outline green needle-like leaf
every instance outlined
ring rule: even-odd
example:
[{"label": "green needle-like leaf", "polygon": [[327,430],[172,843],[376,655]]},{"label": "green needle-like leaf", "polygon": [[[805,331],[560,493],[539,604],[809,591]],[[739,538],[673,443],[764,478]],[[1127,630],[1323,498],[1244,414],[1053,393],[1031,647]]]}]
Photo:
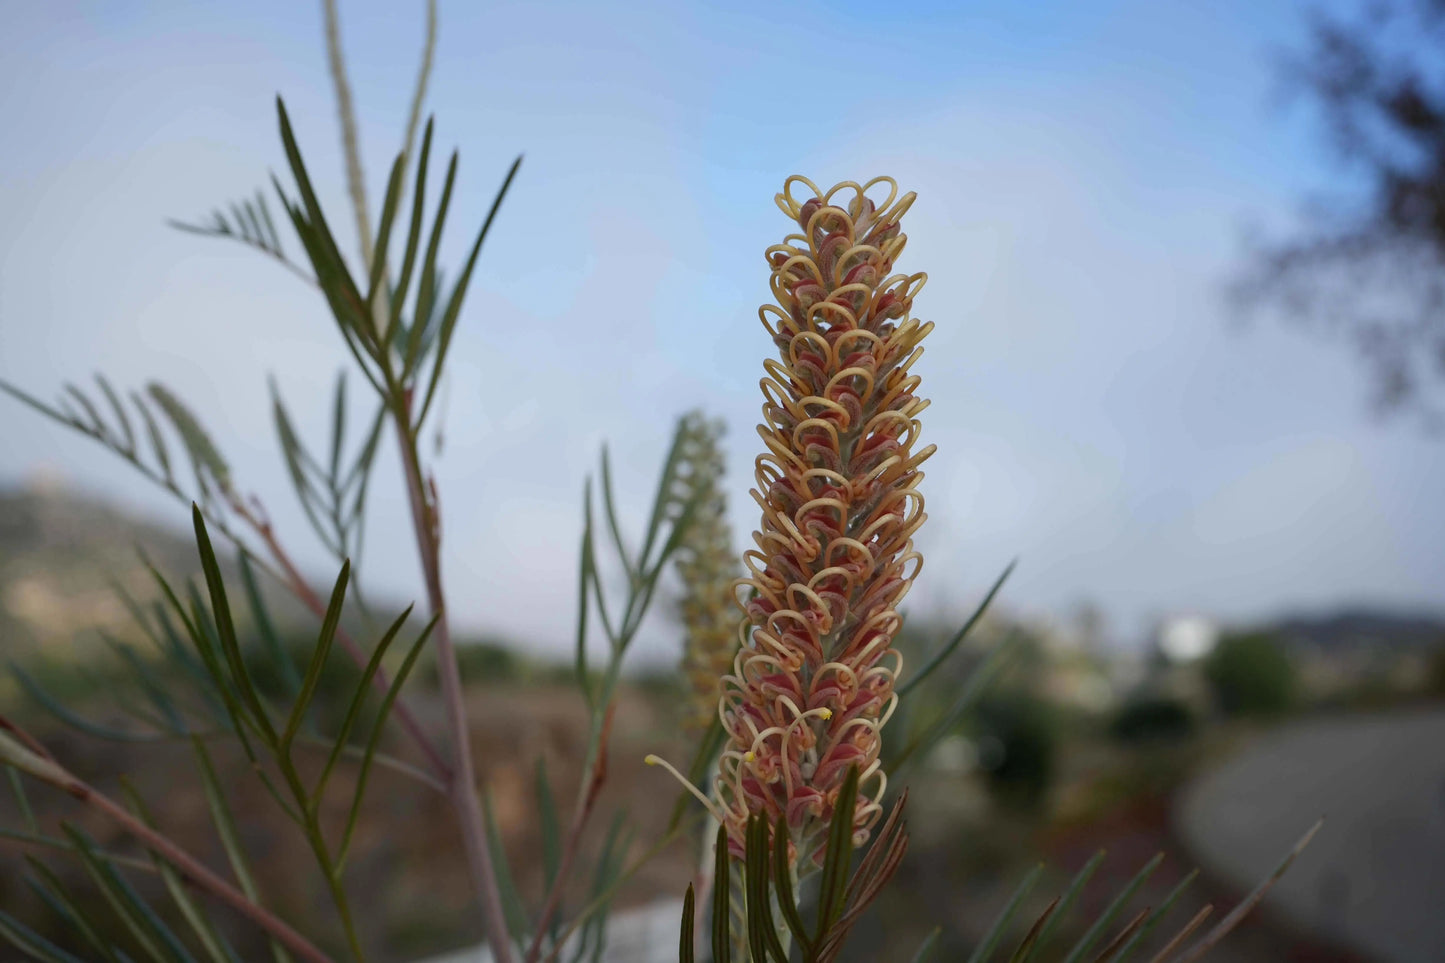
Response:
[{"label": "green needle-like leaf", "polygon": [[789,930],[802,949],[805,957],[811,954],[813,943],[797,906],[788,854],[788,832],[786,818],[780,815],[775,824],[772,849],[773,883],[780,911]]},{"label": "green needle-like leaf", "polygon": [[392,331],[396,328],[407,296],[415,265],[424,213],[425,187],[434,122],[429,118],[425,128],[418,160],[409,231],[397,284],[392,294],[385,343],[390,344]]},{"label": "green needle-like leaf", "polygon": [[72,842],[92,880],[133,937],[150,959],[158,961],[180,961],[184,963],[196,963],[184,945],[125,880],[98,852],[94,842],[86,833],[68,824],[62,824],[62,829]]},{"label": "green needle-like leaf", "polygon": [[539,756],[535,770],[535,781],[542,839],[544,880],[543,892],[550,892],[559,871],[561,855],[561,829],[555,800],[547,773],[545,756]]},{"label": "green needle-like leaf", "polygon": [[520,154],[511,166],[494,200],[470,253],[465,266],[454,287],[441,321],[437,349],[424,399],[415,420],[415,427],[420,428],[427,416],[442,372],[455,328],[474,267],[487,234],[505,196],[523,160]]},{"label": "green needle-like leaf", "polygon": [[431,323],[435,300],[440,286],[436,261],[440,239],[446,218],[458,164],[458,154],[454,151],[451,156],[437,210],[423,260],[416,305],[403,365],[403,374],[410,375],[424,353],[423,346],[424,336]]},{"label": "green needle-like leaf", "polygon": [[1160,906],[1151,913],[1149,917],[1112,959],[1111,963],[1124,963],[1150,934],[1170,911],[1187,889],[1199,875],[1198,869],[1192,871],[1173,889]]},{"label": "green needle-like leaf", "polygon": [[288,719],[280,744],[284,747],[289,747],[301,725],[313,699],[328,655],[338,627],[350,573],[350,564],[348,560],[343,565],[334,586],[317,641],[307,670],[302,680],[301,688]]},{"label": "green needle-like leaf", "polygon": [[936,950],[941,937],[941,928],[935,927],[922,942],[912,958],[912,963],[928,963],[932,958]]},{"label": "green needle-like leaf", "polygon": [[375,648],[356,687],[341,726],[334,738],[334,745],[312,792],[314,806],[319,806],[327,781],[347,745],[364,703],[383,660],[393,641],[411,614],[413,606],[409,605],[389,627]]},{"label": "green needle-like leaf", "polygon": [[93,722],[77,714],[53,696],[31,676],[16,664],[10,662],[10,668],[16,679],[31,697],[58,719],[76,730],[101,739],[117,742],[140,743],[156,741],[159,737],[153,733],[142,733],[123,730]]},{"label": "green needle-like leaf", "polygon": [[210,598],[212,615],[222,651],[229,666],[233,683],[268,744],[275,744],[276,732],[255,688],[242,655],[220,568],[206,528],[204,517],[197,505],[193,503],[193,524],[197,545]]},{"label": "green needle-like leaf", "polygon": [[24,953],[43,963],[87,963],[52,943],[13,917],[0,910],[0,936]]},{"label": "green needle-like leaf", "polygon": [[968,958],[968,963],[986,963],[1007,930],[1023,901],[1036,884],[1043,871],[1043,864],[1038,864],[1029,872],[1010,898],[1003,910],[995,919],[987,933]]},{"label": "green needle-like leaf", "polygon": [[524,905],[516,885],[499,831],[495,821],[493,802],[489,791],[484,791],[482,805],[486,832],[493,859],[493,874],[495,883],[502,898],[503,908],[508,930],[513,938],[519,941],[524,940],[531,930]]},{"label": "green needle-like leaf", "polygon": [[689,884],[684,901],[680,930],[679,957],[679,963],[694,963],[694,944],[695,940],[694,927],[695,905],[695,894],[693,885]]},{"label": "green needle-like leaf", "polygon": [[854,816],[859,782],[859,772],[856,764],[850,767],[839,791],[829,831],[819,889],[817,923],[813,944],[820,944],[842,913],[846,894],[847,878],[853,851]]},{"label": "green needle-like leaf", "polygon": [[1163,861],[1163,853],[1155,855],[1135,876],[1115,898],[1102,914],[1083,935],[1064,959],[1063,963],[1078,963],[1103,935],[1137,892]]},{"label": "green needle-like leaf", "polygon": [[715,839],[711,937],[712,963],[731,963],[732,948],[730,931],[731,919],[731,893],[730,870],[731,861],[728,846],[727,827],[719,826]]},{"label": "green needle-like leaf", "polygon": [[334,862],[338,872],[344,865],[359,815],[369,776],[384,727],[391,710],[414,666],[421,651],[440,617],[438,612],[427,625],[415,642],[395,675],[378,711],[360,763],[352,801],[342,839]]},{"label": "green needle-like leaf", "polygon": [[993,600],[1017,565],[1017,560],[1013,560],[1003,571],[990,588],[974,611],[959,630],[912,675],[897,691],[899,698],[903,699],[914,689],[932,675],[935,670],[945,662],[968,636],[987,611]]},{"label": "green needle-like leaf", "polygon": [[1056,902],[1055,907],[1040,918],[1041,925],[1032,945],[1026,948],[1021,946],[1019,950],[1023,953],[1018,963],[1027,963],[1034,958],[1035,954],[1045,949],[1060,920],[1066,917],[1076,900],[1105,858],[1105,852],[1101,850],[1094,854],[1076,874],[1066,890]]},{"label": "green needle-like leaf", "polygon": [[55,873],[41,861],[28,854],[24,857],[37,877],[28,880],[32,888],[47,904],[74,932],[79,934],[86,944],[109,963],[120,963],[110,943],[100,936],[85,912],[77,906],[67,889]]}]

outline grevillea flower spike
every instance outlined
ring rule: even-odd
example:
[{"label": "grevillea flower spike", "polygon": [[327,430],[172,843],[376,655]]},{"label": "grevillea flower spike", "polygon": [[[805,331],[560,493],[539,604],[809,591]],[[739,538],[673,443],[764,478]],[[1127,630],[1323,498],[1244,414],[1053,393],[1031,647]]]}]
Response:
[{"label": "grevillea flower spike", "polygon": [[[911,539],[924,520],[920,466],[935,446],[914,450],[920,427],[916,416],[929,404],[915,395],[920,377],[909,372],[932,325],[910,317],[911,305],[927,276],[890,273],[907,240],[899,224],[916,195],[900,195],[892,178],[840,183],[824,193],[805,177],[790,177],[775,202],[802,231],[767,249],[774,303],[761,307],[760,316],[780,355],[764,362],[762,438],[768,450],[757,459],[755,499],[763,511],[754,549],[747,550],[742,644],[729,675],[723,677],[719,713],[728,736],[709,808],[728,830],[731,851],[742,857],[749,816],[786,817],[790,856],[800,877],[816,869],[841,787],[852,765],[861,772],[854,819],[854,843],[862,846],[880,813],[886,778],[879,761],[882,728],[894,709],[901,656],[891,644],[902,623],[897,608],[922,565]],[[868,196],[887,191],[881,204]]]},{"label": "grevillea flower spike", "polygon": [[[897,704],[894,689],[902,658],[891,642],[902,624],[897,609],[922,564],[911,538],[924,520],[919,467],[935,447],[912,450],[919,434],[918,414],[929,404],[915,395],[920,379],[909,372],[932,325],[912,319],[909,309],[927,276],[890,273],[907,240],[899,222],[916,198],[888,178],[840,183],[824,193],[803,176],[788,178],[776,204],[803,230],[767,250],[775,301],[759,311],[780,356],[765,362],[762,438],[768,450],[757,459],[754,498],[762,509],[761,525],[744,560],[749,570],[744,644],[724,682],[719,712],[728,734],[716,788],[734,851],[741,851],[748,815],[785,816],[799,874],[814,867],[848,767],[857,765],[861,775],[854,825],[855,844],[861,845],[879,815],[886,779],[879,760],[881,729]],[[888,195],[880,204],[868,196],[884,188]]]},{"label": "grevillea flower spike", "polygon": [[684,416],[681,431],[677,501],[693,508],[674,559],[684,590],[680,608],[686,636],[682,669],[691,690],[683,725],[693,733],[704,731],[716,717],[721,679],[732,665],[737,647],[739,615],[730,600],[739,567],[731,536],[722,484],[725,468],[720,441],[723,423],[706,419],[699,411]]}]

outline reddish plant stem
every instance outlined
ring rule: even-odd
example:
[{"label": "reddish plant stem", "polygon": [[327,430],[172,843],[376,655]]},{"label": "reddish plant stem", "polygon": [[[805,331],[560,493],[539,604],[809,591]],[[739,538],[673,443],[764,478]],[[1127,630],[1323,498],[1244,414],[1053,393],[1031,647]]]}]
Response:
[{"label": "reddish plant stem", "polygon": [[264,930],[300,957],[313,963],[333,963],[329,957],[283,920],[264,907],[256,903],[197,860],[175,843],[59,764],[34,738],[1,716],[0,727],[16,735],[45,764],[26,769],[32,776],[46,782],[107,815],[159,857],[174,867],[177,872],[194,886],[220,900]]},{"label": "reddish plant stem", "polygon": [[414,526],[432,615],[437,619],[434,634],[438,651],[438,667],[454,755],[448,790],[460,822],[470,872],[483,912],[486,932],[495,963],[513,963],[514,959],[494,870],[494,865],[478,795],[462,686],[446,611],[440,571],[440,539],[434,505],[429,501],[410,420],[410,391],[402,393],[402,403],[393,408]]},{"label": "reddish plant stem", "polygon": [[607,707],[599,741],[599,752],[588,778],[588,783],[573,816],[559,861],[557,873],[550,888],[536,926],[533,938],[526,955],[526,963],[537,963],[543,939],[560,905],[563,890],[579,847],[581,837],[606,777],[607,759],[607,744],[615,709],[614,701]]},{"label": "reddish plant stem", "polygon": [[[269,521],[258,517],[238,498],[233,500],[231,507],[262,539],[276,564],[280,567],[285,577],[286,587],[309,609],[319,618],[324,617],[327,606],[297,569],[280,543]],[[445,781],[451,782],[452,769],[435,742],[425,731],[403,698],[399,697],[394,702],[392,713],[424,754],[435,773]],[[368,657],[353,638],[342,629],[338,628],[336,638],[358,666],[365,667]],[[390,679],[384,668],[378,668],[373,678],[374,687],[383,695],[390,689]]]}]

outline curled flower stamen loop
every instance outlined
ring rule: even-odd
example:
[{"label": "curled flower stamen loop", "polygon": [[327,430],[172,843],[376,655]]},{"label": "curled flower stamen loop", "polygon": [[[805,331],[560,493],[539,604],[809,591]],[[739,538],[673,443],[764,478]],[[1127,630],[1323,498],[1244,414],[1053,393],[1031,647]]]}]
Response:
[{"label": "curled flower stamen loop", "polygon": [[897,609],[922,564],[911,539],[926,517],[918,487],[931,446],[915,451],[926,401],[916,395],[921,379],[911,371],[933,326],[909,315],[926,275],[893,273],[906,244],[900,221],[915,200],[890,178],[841,182],[824,192],[804,176],[789,177],[774,202],[796,226],[766,253],[774,302],[758,310],[777,353],[764,362],[762,423],[757,428],[765,449],[755,462],[756,487],[750,492],[762,516],[732,596],[747,618],[739,634],[743,646],[722,684],[717,713],[728,735],[713,791],[734,851],[740,855],[749,816],[787,819],[790,856],[800,874],[814,871],[847,770],[856,765],[862,775],[852,831],[861,844],[878,816],[886,782],[880,762],[881,728],[894,711],[901,658],[892,644],[902,624]]}]

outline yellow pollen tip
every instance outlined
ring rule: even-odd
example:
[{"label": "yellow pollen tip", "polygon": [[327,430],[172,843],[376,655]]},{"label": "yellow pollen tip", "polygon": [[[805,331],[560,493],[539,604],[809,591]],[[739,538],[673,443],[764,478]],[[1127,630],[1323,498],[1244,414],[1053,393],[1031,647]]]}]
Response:
[{"label": "yellow pollen tip", "polygon": [[656,755],[650,754],[644,757],[644,764],[651,766],[659,765],[661,761]]},{"label": "yellow pollen tip", "polygon": [[749,751],[744,754],[743,758],[745,762],[751,763],[755,758],[755,754],[751,751]]},{"label": "yellow pollen tip", "polygon": [[831,710],[825,707],[821,710],[820,714],[821,718],[825,721],[832,719],[833,714]]}]

